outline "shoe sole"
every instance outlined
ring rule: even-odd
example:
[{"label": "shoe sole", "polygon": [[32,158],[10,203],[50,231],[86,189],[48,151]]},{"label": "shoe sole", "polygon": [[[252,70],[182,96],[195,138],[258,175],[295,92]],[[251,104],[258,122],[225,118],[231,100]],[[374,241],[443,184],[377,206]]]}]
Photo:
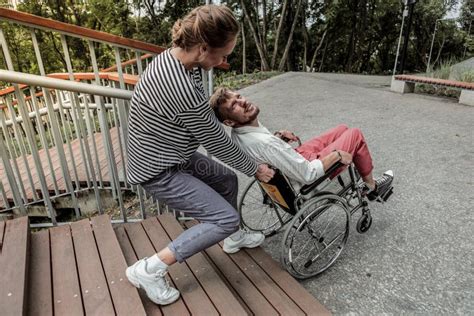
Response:
[{"label": "shoe sole", "polygon": [[[147,297],[153,302],[158,305],[168,305],[176,301],[180,296],[180,292],[178,291],[176,296],[171,298],[167,300],[163,300],[163,301],[151,299],[147,293]],[[127,278],[132,285],[139,289],[142,288],[137,280],[137,279],[127,267],[126,272],[126,274]]]},{"label": "shoe sole", "polygon": [[139,283],[135,277],[133,276],[131,271],[128,270],[131,268],[127,268],[125,272],[126,272],[127,280],[128,278],[129,282],[137,288],[141,288]]},{"label": "shoe sole", "polygon": [[265,239],[265,237],[263,237],[262,240],[257,243],[257,244],[249,246],[242,246],[238,248],[233,248],[229,250],[229,249],[224,246],[223,249],[224,252],[230,254],[236,253],[237,252],[241,250],[239,249],[246,248],[255,248],[261,245]]}]

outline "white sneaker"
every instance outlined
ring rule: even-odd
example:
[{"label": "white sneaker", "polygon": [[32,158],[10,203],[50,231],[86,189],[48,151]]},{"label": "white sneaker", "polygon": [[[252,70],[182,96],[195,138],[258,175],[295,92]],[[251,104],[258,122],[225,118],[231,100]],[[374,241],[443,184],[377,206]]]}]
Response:
[{"label": "white sneaker", "polygon": [[165,269],[160,269],[155,273],[151,274],[146,271],[147,263],[146,258],[143,258],[131,266],[126,269],[126,275],[128,279],[135,287],[144,289],[149,299],[155,303],[161,305],[165,305],[173,303],[178,299],[180,295],[179,291],[169,285],[169,281],[164,276],[169,272]]},{"label": "white sneaker", "polygon": [[261,245],[266,237],[262,233],[258,232],[252,232],[243,230],[239,230],[224,240],[224,244],[223,248],[224,252],[229,253],[233,253],[237,252],[242,248],[253,248]]}]

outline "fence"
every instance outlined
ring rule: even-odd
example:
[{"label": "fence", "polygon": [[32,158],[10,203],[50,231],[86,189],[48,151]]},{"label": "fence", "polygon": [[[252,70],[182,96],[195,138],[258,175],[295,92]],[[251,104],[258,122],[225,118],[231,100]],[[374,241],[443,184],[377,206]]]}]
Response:
[{"label": "fence", "polygon": [[[0,8],[0,43],[6,70],[0,70],[0,81],[14,84],[0,93],[0,122],[1,128],[0,147],[3,170],[0,169],[0,212],[11,211],[21,214],[27,214],[27,208],[36,205],[45,205],[53,226],[57,224],[54,202],[60,197],[70,197],[76,218],[81,216],[77,197],[83,192],[94,192],[95,209],[101,214],[103,210],[101,195],[102,190],[109,190],[117,202],[123,223],[128,220],[124,205],[123,190],[131,190],[138,195],[140,202],[140,217],[145,218],[144,195],[142,188],[127,184],[125,168],[127,160],[126,149],[128,132],[127,128],[128,110],[131,91],[148,62],[154,56],[162,52],[164,48],[146,43],[55,21],[20,12]],[[16,71],[10,51],[9,42],[2,28],[13,24],[30,35],[39,75],[26,74]],[[65,61],[64,73],[46,74],[41,52],[41,43],[37,40],[39,35],[59,40],[62,51],[61,58]],[[79,39],[85,42],[89,52],[83,58],[89,58],[90,72],[79,72],[73,66],[68,41]],[[97,51],[106,55],[104,45],[114,54],[115,65],[99,70]]]}]

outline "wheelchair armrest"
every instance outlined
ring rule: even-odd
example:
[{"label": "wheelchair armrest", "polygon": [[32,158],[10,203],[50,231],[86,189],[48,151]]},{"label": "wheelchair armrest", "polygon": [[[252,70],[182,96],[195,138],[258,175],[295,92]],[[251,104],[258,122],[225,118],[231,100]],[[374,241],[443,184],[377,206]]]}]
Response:
[{"label": "wheelchair armrest", "polygon": [[331,166],[322,177],[318,178],[317,180],[310,184],[301,187],[300,192],[301,194],[306,195],[319,185],[329,177],[331,176],[333,172],[343,166],[345,165],[339,161],[338,162]]}]

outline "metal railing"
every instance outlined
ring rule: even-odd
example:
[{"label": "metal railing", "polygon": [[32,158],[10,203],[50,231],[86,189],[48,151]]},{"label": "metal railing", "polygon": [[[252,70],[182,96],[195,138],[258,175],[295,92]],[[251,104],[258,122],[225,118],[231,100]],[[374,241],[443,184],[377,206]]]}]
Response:
[{"label": "metal railing", "polygon": [[[110,189],[120,208],[122,220],[126,222],[127,218],[123,205],[122,190],[130,187],[126,184],[125,161],[125,153],[123,127],[127,120],[127,109],[132,92],[127,90],[101,86],[9,71],[0,70],[0,80],[14,83],[18,113],[7,122],[2,110],[0,116],[2,136],[0,140],[0,148],[4,177],[3,181],[7,180],[6,185],[1,185],[0,190],[5,209],[14,209],[25,215],[27,206],[42,203],[46,206],[52,224],[56,225],[56,215],[53,203],[55,198],[69,196],[77,218],[81,216],[78,205],[77,194],[84,191],[94,191],[95,208],[99,214],[104,213],[99,189]],[[11,112],[15,112],[12,103],[12,96],[7,96],[2,98]],[[26,100],[29,91],[29,101],[33,107],[33,112],[28,112]],[[23,90],[18,87],[19,82],[29,87]],[[141,209],[141,217],[144,217],[144,209]],[[139,193],[141,188],[132,188]],[[40,89],[43,93],[34,93]]]},{"label": "metal railing", "polygon": [[[13,87],[4,90],[0,95],[0,154],[3,167],[0,171],[0,212],[12,211],[18,214],[28,214],[31,206],[44,205],[51,220],[47,225],[57,225],[56,202],[65,197],[71,201],[69,207],[74,209],[75,217],[82,216],[79,198],[93,191],[93,208],[101,215],[104,211],[102,195],[104,191],[110,192],[120,211],[120,222],[129,221],[124,204],[123,191],[127,190],[135,192],[139,200],[140,219],[146,216],[144,203],[146,196],[140,186],[127,185],[126,170],[127,156],[126,152],[128,131],[127,124],[131,91],[148,62],[154,56],[162,52],[164,48],[154,45],[39,17],[21,12],[0,8],[0,21],[19,25],[29,30],[31,41],[40,75],[27,74],[15,71],[7,39],[0,24],[0,43],[6,70],[0,70],[0,81],[13,83]],[[65,63],[65,73],[46,74],[37,33],[50,31],[60,38],[63,59]],[[67,41],[71,37],[81,39],[87,43],[91,72],[84,73],[74,69]],[[115,65],[99,71],[97,47],[104,44],[110,48],[115,58]],[[158,212],[169,210],[156,201]],[[127,61],[133,53],[135,58]]]}]

